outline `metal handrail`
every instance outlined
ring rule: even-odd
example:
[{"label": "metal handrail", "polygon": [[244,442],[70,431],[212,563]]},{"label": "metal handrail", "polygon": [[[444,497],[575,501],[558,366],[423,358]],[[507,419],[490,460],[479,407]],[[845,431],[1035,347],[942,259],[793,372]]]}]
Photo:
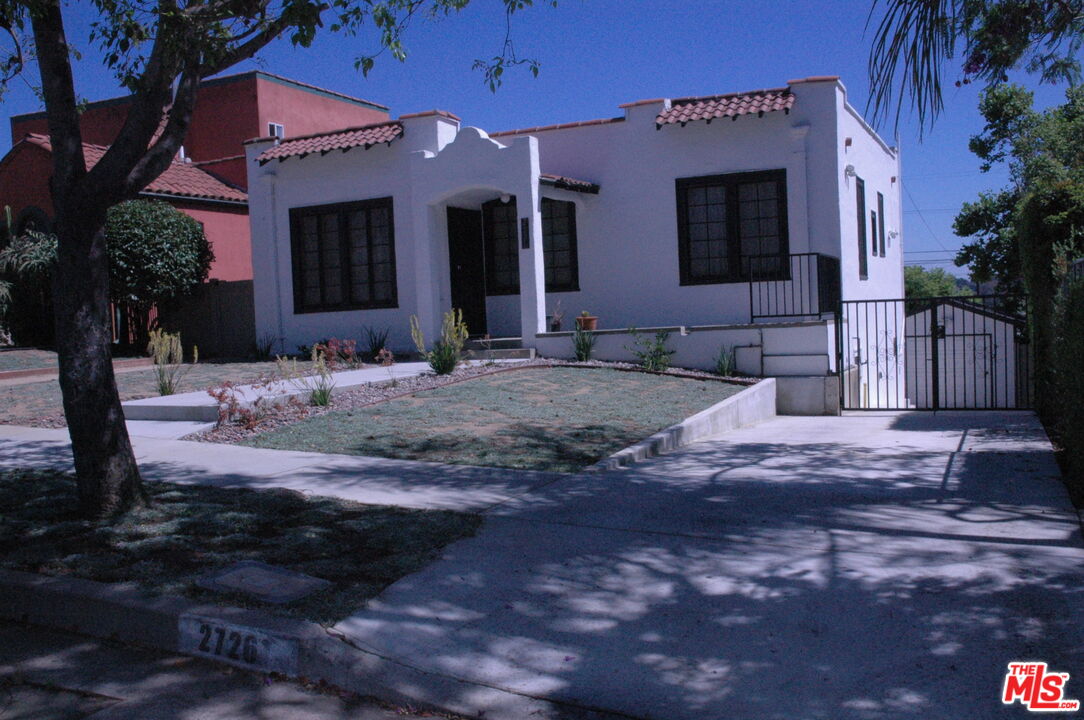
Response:
[{"label": "metal handrail", "polygon": [[750,322],[760,319],[778,319],[817,316],[838,310],[840,298],[840,266],[838,258],[817,253],[754,255],[742,257],[742,276],[748,279],[750,303]]}]

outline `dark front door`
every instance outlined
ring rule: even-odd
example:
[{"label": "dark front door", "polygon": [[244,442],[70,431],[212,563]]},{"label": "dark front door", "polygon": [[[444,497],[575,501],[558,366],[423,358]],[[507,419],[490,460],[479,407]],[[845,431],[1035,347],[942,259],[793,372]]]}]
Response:
[{"label": "dark front door", "polygon": [[480,211],[451,207],[447,207],[451,292],[452,307],[461,309],[470,335],[474,336],[483,335],[487,333],[484,253],[482,227],[482,215]]}]

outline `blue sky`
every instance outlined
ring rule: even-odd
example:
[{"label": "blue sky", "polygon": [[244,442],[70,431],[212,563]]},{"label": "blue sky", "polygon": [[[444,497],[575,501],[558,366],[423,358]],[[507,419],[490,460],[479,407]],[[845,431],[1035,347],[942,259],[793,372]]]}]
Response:
[{"label": "blue sky", "polygon": [[[505,25],[500,0],[475,0],[462,14],[438,21],[415,22],[407,36],[409,56],[404,65],[384,55],[367,79],[353,69],[353,58],[376,48],[376,35],[349,37],[323,33],[310,49],[295,49],[285,40],[271,46],[256,60],[236,67],[232,72],[258,68],[391,106],[392,116],[433,108],[452,110],[468,124],[496,130],[619,115],[619,103],[646,98],[700,95],[781,86],[789,79],[814,75],[840,75],[852,104],[863,110],[869,93],[865,73],[872,33],[865,29],[870,0],[836,0],[818,3],[775,0],[561,0],[556,8],[538,7],[514,15],[512,30],[517,54],[541,61],[541,74],[535,79],[524,69],[507,73],[504,85],[494,94],[484,84],[481,72],[470,69],[474,59],[496,55],[504,41]],[[897,136],[903,153],[904,235],[907,261],[921,261],[963,274],[947,261],[963,241],[952,234],[951,221],[962,203],[1005,182],[1003,173],[980,174],[977,160],[967,150],[968,137],[981,129],[977,86],[953,87],[950,83],[944,114],[922,140],[915,120],[906,111]],[[91,100],[121,94],[113,77],[98,63],[96,49],[86,44],[89,4],[74,2],[68,6],[69,36],[84,53],[76,68],[77,92]],[[16,81],[2,103],[4,116],[40,110],[41,104],[24,81]],[[1038,106],[1058,103],[1064,89],[1038,85],[1032,77],[1013,78],[1037,91]],[[878,128],[886,139],[896,143],[891,125]],[[11,140],[6,132],[0,140],[0,152],[6,152]],[[955,80],[956,68],[949,68],[947,80]]]}]

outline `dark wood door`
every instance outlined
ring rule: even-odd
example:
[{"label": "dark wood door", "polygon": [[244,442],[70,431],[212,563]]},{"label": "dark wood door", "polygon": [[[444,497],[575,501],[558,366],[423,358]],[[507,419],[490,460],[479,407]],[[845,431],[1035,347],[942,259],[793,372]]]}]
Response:
[{"label": "dark wood door", "polygon": [[482,213],[476,210],[448,207],[447,212],[452,307],[461,309],[470,335],[481,336],[487,333],[484,253],[482,227]]}]

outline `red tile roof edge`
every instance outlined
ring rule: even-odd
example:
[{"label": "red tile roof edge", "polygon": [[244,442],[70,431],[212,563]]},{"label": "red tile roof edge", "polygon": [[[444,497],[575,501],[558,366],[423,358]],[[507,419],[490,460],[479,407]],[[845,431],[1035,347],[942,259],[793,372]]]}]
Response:
[{"label": "red tile roof edge", "polygon": [[570,177],[549,173],[540,173],[540,183],[545,183],[553,186],[558,189],[563,189],[571,191],[593,194],[598,194],[600,187],[597,183]]},{"label": "red tile roof edge", "polygon": [[[228,203],[233,205],[247,204],[247,192],[210,172],[197,167],[194,163],[179,162],[175,160],[162,174],[148,185],[140,194],[181,198],[196,201]],[[187,192],[168,188],[182,182],[179,178],[169,178],[171,171],[194,172],[223,187],[230,194],[205,192]],[[36,133],[27,133],[16,145],[26,142],[39,147],[48,152],[52,152],[50,136]],[[83,143],[85,157],[88,149],[100,155],[108,151],[108,147],[90,143]]]},{"label": "red tile roof edge", "polygon": [[488,133],[489,137],[497,137],[530,133],[569,128],[607,124],[626,121],[622,115],[618,117],[597,119],[540,126],[511,130],[500,131]]},{"label": "red tile roof edge", "polygon": [[450,112],[437,109],[432,110],[406,114],[399,116],[399,120],[433,116],[445,117],[461,123],[461,118]]},{"label": "red tile roof edge", "polygon": [[725,93],[702,96],[692,96],[672,99],[670,104],[674,105],[716,100],[733,97],[750,96],[761,95],[771,93],[785,93],[789,91],[789,87],[784,86],[782,87],[757,89],[748,91]]},{"label": "red tile roof edge", "polygon": [[[378,144],[390,143],[404,135],[404,125],[398,119],[331,131],[286,138],[262,151],[256,160],[262,165],[276,159],[280,161],[293,157],[303,158],[317,151],[323,155],[335,148],[344,152],[356,147],[363,147],[367,149]],[[327,146],[337,141],[343,144]],[[358,139],[359,134],[363,139]]]},{"label": "red tile roof edge", "polygon": [[[380,127],[399,124],[399,120],[389,120],[358,126],[354,126],[304,135],[286,137],[280,139],[280,145],[296,141],[304,140],[359,131]],[[256,142],[261,140],[276,139],[273,137],[257,138],[245,142]]]}]

